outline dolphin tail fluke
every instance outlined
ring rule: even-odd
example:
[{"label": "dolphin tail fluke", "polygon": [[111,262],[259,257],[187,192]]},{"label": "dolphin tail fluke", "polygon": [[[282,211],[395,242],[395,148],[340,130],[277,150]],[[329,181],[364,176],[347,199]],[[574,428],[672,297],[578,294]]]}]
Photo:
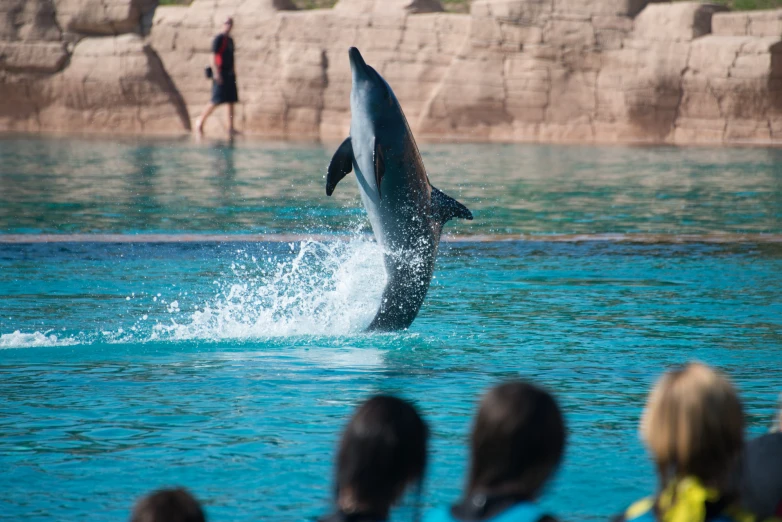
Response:
[{"label": "dolphin tail fluke", "polygon": [[326,194],[330,197],[336,186],[346,175],[352,171],[354,154],[352,145],[351,136],[344,140],[335,153],[328,167],[326,187]]},{"label": "dolphin tail fluke", "polygon": [[405,285],[401,285],[390,282],[384,290],[379,310],[366,331],[371,332],[390,332],[408,329],[415,319],[426,294],[426,290],[419,287],[411,288],[409,283]]},{"label": "dolphin tail fluke", "polygon": [[366,330],[368,332],[391,332],[403,330],[409,328],[415,318],[415,314],[411,313],[401,314],[395,314],[381,309],[377,314]]},{"label": "dolphin tail fluke", "polygon": [[472,220],[473,216],[471,212],[466,206],[447,195],[435,187],[431,187],[432,191],[431,193],[433,213],[442,225],[453,218],[458,218]]},{"label": "dolphin tail fluke", "polygon": [[397,331],[409,328],[415,319],[426,297],[434,266],[434,258],[425,256],[422,260],[418,255],[409,256],[409,252],[401,256],[386,254],[385,260],[387,279],[378,311],[366,331],[383,332]]}]

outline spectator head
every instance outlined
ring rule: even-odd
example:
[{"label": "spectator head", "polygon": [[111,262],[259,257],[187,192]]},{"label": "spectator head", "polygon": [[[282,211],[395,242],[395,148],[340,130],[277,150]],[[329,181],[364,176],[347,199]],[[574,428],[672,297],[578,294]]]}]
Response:
[{"label": "spectator head", "polygon": [[467,494],[512,495],[532,499],[538,496],[546,483],[559,466],[563,455],[566,436],[563,416],[555,400],[547,391],[526,382],[513,381],[493,387],[483,398],[471,435],[471,458],[467,489]]},{"label": "spectator head", "polygon": [[371,398],[361,405],[354,414],[343,433],[338,452],[336,470],[336,490],[338,506],[345,512],[370,513],[384,518],[390,509],[402,496],[407,486],[413,483],[421,484],[427,461],[428,427],[411,403],[392,396],[379,395]]},{"label": "spectator head", "polygon": [[733,465],[743,448],[744,417],[741,402],[732,384],[724,375],[705,365],[698,363],[690,363],[680,369],[667,372],[658,381],[648,398],[641,423],[641,435],[655,460],[663,487],[672,479],[694,476],[710,486],[723,486]]},{"label": "spectator head", "polygon": [[233,27],[234,22],[232,17],[227,17],[224,22],[223,27],[223,31],[226,35],[230,33]]},{"label": "spectator head", "polygon": [[130,522],[205,522],[205,515],[198,501],[186,490],[182,488],[175,489],[164,489],[156,491],[139,500],[134,507]]}]

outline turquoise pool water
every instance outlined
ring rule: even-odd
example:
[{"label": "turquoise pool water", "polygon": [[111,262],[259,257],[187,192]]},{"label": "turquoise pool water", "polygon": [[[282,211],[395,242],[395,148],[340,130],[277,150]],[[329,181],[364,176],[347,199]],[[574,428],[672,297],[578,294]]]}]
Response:
[{"label": "turquoise pool water", "polygon": [[[158,486],[185,484],[205,502],[211,520],[302,520],[328,510],[332,453],[341,427],[354,405],[372,392],[392,392],[416,400],[433,428],[433,456],[424,501],[428,505],[455,500],[463,480],[466,435],[476,400],[485,387],[513,375],[533,379],[556,392],[566,412],[570,437],[565,465],[543,499],[545,506],[568,520],[603,520],[655,486],[652,471],[637,436],[637,423],[648,386],[664,367],[696,358],[729,371],[745,398],[751,434],[766,430],[782,385],[782,151],[759,149],[604,148],[483,145],[427,145],[423,151],[433,184],[468,205],[477,217],[472,223],[449,223],[428,299],[410,332],[367,336],[359,332],[375,312],[383,282],[381,254],[369,237],[354,181],[339,185],[335,199],[325,198],[322,177],[332,146],[249,143],[236,144],[8,138],[0,142],[0,436],[0,520],[123,520],[136,497]],[[404,521],[409,502],[394,517]]]}]

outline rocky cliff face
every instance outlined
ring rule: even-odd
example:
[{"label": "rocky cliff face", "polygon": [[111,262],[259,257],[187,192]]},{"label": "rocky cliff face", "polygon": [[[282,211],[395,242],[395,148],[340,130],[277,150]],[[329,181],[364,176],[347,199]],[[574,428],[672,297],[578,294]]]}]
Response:
[{"label": "rocky cliff face", "polygon": [[0,8],[0,130],[12,131],[116,132],[121,133],[179,132],[191,128],[186,109],[163,64],[144,36],[152,21],[157,0],[3,0]]},{"label": "rocky cliff face", "polygon": [[[332,10],[296,11],[288,0],[195,0],[190,7],[154,7],[154,0],[6,0],[0,8],[0,129],[183,133],[209,100],[209,84],[203,77],[212,39],[225,16],[234,15],[240,99],[237,127],[248,134],[295,139],[339,139],[348,134],[350,77],[346,49],[354,44],[392,85],[417,136],[425,138],[512,141],[681,143],[782,143],[782,11],[731,13],[718,6],[693,2],[649,3],[645,0],[474,0],[469,15],[444,14],[438,0],[341,0]],[[224,116],[219,113],[209,121],[208,133],[221,132]]]}]

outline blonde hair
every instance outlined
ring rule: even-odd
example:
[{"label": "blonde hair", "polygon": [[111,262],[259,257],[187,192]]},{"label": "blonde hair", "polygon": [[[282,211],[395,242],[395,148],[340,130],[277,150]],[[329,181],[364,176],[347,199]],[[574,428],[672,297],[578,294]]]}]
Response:
[{"label": "blonde hair", "polygon": [[689,363],[683,368],[665,373],[657,382],[648,398],[641,423],[641,436],[654,457],[663,486],[672,479],[693,475],[709,485],[719,486],[726,478],[731,466],[742,450],[743,446],[744,414],[740,400],[732,384],[724,375],[701,363]]}]

